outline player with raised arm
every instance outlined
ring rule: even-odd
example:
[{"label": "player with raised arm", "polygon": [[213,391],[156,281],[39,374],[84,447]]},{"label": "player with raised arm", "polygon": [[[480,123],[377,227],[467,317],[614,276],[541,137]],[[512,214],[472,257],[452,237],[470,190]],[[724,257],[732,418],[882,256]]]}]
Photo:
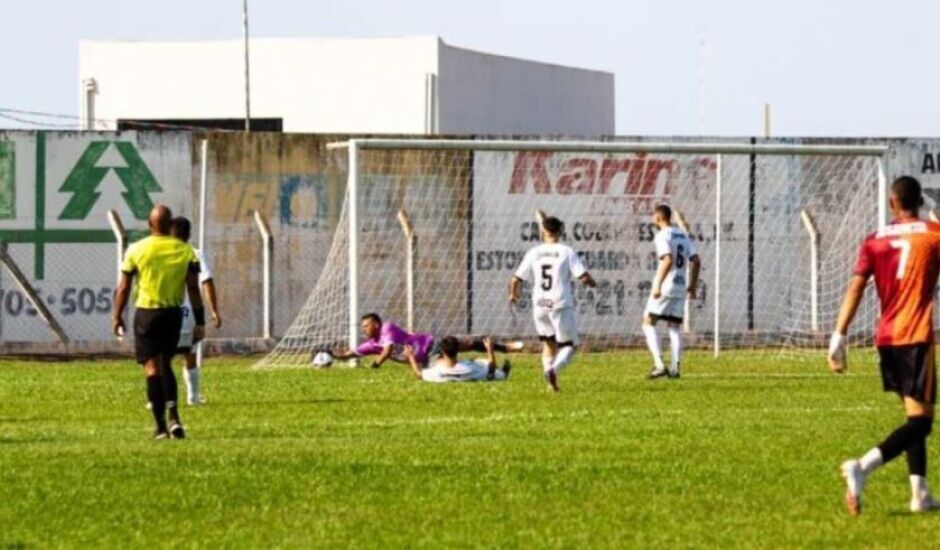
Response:
[{"label": "player with raised arm", "polygon": [[497,369],[497,362],[495,352],[496,345],[491,337],[486,337],[481,340],[487,355],[486,360],[474,359],[459,359],[460,342],[456,337],[446,336],[441,339],[438,347],[439,355],[431,360],[431,364],[426,368],[422,368],[415,359],[413,349],[409,346],[405,347],[405,355],[409,360],[412,370],[416,377],[424,381],[437,383],[450,382],[503,381],[508,379],[512,367],[508,360],[504,361],[502,367]]},{"label": "player with raised arm", "polygon": [[847,368],[846,335],[864,294],[868,280],[873,277],[882,309],[875,334],[884,391],[899,394],[908,420],[860,458],[845,461],[840,468],[847,485],[845,499],[849,514],[858,515],[862,508],[862,495],[868,476],[880,466],[906,452],[912,495],[910,505],[912,513],[937,509],[926,480],[927,439],[932,429],[936,391],[936,372],[933,335],[933,301],[940,271],[940,224],[919,219],[918,212],[923,203],[921,184],[913,177],[903,176],[893,182],[889,199],[893,222],[866,238],[860,249],[857,262],[846,293],[830,343],[828,361],[832,372],[841,373]]},{"label": "player with raised arm", "polygon": [[[200,391],[201,372],[196,356],[193,352],[193,333],[195,326],[191,303],[187,293],[183,306],[183,321],[177,353],[183,355],[185,363],[184,378],[187,391],[187,405],[194,406],[205,403]],[[202,251],[194,249],[200,264],[199,285],[214,328],[221,328],[222,322],[218,308],[217,294],[211,269]],[[186,217],[177,217],[172,220],[170,234],[188,244],[191,236],[191,223]]]},{"label": "player with raised arm", "polygon": [[[648,347],[654,359],[654,366],[647,378],[654,379],[662,377],[679,378],[682,347],[681,330],[685,307],[686,293],[690,299],[696,298],[696,290],[701,264],[693,244],[686,233],[672,225],[672,209],[666,205],[657,205],[653,213],[653,222],[658,229],[654,239],[655,251],[659,264],[644,313],[642,328]],[[659,337],[655,325],[659,320],[666,321],[670,342],[670,369],[666,369],[661,353]],[[687,281],[686,266],[690,267]]]},{"label": "player with raised arm", "polygon": [[[438,355],[437,343],[440,339],[429,333],[410,333],[392,322],[385,322],[375,313],[368,313],[361,318],[361,329],[365,340],[358,345],[355,350],[340,351],[331,353],[332,358],[343,360],[371,356],[377,356],[372,363],[372,368],[378,368],[388,360],[404,364],[412,363],[404,354],[405,346],[410,346],[415,359],[423,367],[428,364],[429,359]],[[485,351],[482,340],[474,339],[458,340],[458,351]],[[504,344],[494,344],[497,350],[502,352],[521,351],[524,346],[522,342],[508,342]]]},{"label": "player with raised arm", "polygon": [[543,242],[528,251],[511,278],[509,294],[510,304],[518,302],[522,281],[533,283],[532,300],[534,321],[539,338],[543,344],[542,356],[543,376],[553,391],[559,391],[557,376],[571,361],[579,342],[578,331],[572,288],[575,278],[588,287],[595,287],[596,283],[584,266],[581,260],[572,248],[560,242],[563,229],[563,222],[555,217],[547,217],[541,224],[541,237]]}]

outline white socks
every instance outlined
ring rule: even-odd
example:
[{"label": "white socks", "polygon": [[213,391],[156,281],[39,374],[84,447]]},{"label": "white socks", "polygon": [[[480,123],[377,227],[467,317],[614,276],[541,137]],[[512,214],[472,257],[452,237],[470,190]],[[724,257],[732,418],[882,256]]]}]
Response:
[{"label": "white socks", "polygon": [[877,468],[883,464],[883,460],[881,452],[878,447],[874,447],[859,459],[859,463],[862,470],[866,476],[872,473]]},{"label": "white socks", "polygon": [[572,361],[575,350],[574,346],[566,346],[559,349],[550,368],[554,369],[555,373],[558,374],[563,369]]},{"label": "white socks", "polygon": [[647,344],[650,351],[653,356],[655,366],[657,370],[661,370],[665,369],[661,354],[659,338],[655,326],[644,324],[642,326],[642,330],[646,338]]},{"label": "white socks", "polygon": [[668,328],[668,332],[670,341],[671,355],[671,372],[674,373],[678,372],[682,348],[681,336],[679,327],[670,325]]},{"label": "white socks", "polygon": [[199,384],[201,376],[201,369],[198,367],[192,369],[184,368],[184,378],[187,390],[187,401],[191,404],[197,402],[200,396],[199,389]]},{"label": "white socks", "polygon": [[912,496],[915,499],[924,498],[930,494],[929,488],[925,477],[917,475],[910,475],[909,477],[911,486]]}]

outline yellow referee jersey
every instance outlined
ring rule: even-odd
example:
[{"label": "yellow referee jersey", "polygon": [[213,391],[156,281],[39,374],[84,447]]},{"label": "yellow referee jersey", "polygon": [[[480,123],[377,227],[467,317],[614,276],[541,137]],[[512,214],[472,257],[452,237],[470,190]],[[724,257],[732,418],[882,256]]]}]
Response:
[{"label": "yellow referee jersey", "polygon": [[185,295],[185,283],[188,272],[194,270],[198,273],[199,265],[198,259],[191,245],[171,236],[155,236],[151,235],[129,246],[122,264],[122,271],[137,278],[137,299],[135,304],[138,309],[158,309],[182,306]]}]

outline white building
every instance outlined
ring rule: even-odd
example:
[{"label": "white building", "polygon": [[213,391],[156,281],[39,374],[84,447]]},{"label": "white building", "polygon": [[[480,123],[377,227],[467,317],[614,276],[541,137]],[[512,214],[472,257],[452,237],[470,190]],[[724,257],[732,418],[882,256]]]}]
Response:
[{"label": "white building", "polygon": [[[252,39],[250,43],[251,119],[268,119],[286,132],[423,134],[561,134],[583,136],[602,136],[615,134],[614,76],[610,73],[529,61],[450,47],[436,36],[387,39]],[[82,41],[80,48],[80,109],[88,129],[115,129],[117,121],[243,120],[245,115],[244,56],[241,40],[197,42]]]}]

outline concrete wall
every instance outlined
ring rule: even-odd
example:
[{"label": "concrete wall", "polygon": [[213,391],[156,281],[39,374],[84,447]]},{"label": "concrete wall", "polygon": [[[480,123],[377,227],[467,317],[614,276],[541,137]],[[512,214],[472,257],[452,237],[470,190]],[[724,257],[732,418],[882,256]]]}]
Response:
[{"label": "concrete wall", "polygon": [[[563,67],[473,52],[448,46],[435,36],[392,39],[252,39],[251,44],[252,117],[282,118],[286,132],[416,134],[436,131],[428,120],[430,111],[437,111],[437,131],[444,133],[612,135],[614,131],[614,87],[612,74]],[[84,41],[80,44],[79,81],[94,78],[97,90],[92,96],[97,129],[114,129],[116,119],[171,119],[242,118],[245,111],[242,41],[202,42],[130,42]],[[428,75],[437,75],[437,109],[429,99]],[[79,85],[80,108],[84,114],[85,88]]]},{"label": "concrete wall", "polygon": [[456,48],[442,44],[440,56],[439,91],[439,132],[445,134],[515,135],[521,134],[540,135],[610,136],[615,134],[614,74],[539,63]]}]

